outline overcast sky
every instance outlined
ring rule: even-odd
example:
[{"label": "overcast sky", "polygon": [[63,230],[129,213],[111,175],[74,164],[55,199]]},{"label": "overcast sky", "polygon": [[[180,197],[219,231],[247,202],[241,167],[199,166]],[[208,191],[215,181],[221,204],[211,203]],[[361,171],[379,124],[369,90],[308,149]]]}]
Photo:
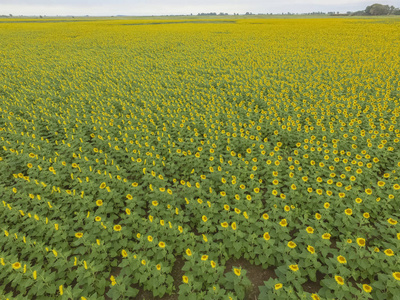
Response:
[{"label": "overcast sky", "polygon": [[370,1],[362,0],[257,0],[0,0],[0,15],[6,15],[10,14],[17,15],[84,15],[100,16],[121,15],[135,15],[139,16],[146,15],[195,14],[203,12],[223,12],[231,14],[236,13],[242,14],[246,12],[261,13],[285,13],[289,12],[294,13],[301,13],[317,11],[329,12],[334,11],[344,12],[362,10],[367,6],[377,2],[400,7],[400,0],[374,0]]}]

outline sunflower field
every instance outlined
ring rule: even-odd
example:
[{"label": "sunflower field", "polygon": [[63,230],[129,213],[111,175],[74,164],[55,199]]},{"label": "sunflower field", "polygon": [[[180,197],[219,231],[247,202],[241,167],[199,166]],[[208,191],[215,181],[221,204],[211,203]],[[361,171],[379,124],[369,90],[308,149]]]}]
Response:
[{"label": "sunflower field", "polygon": [[[365,19],[335,18],[313,19],[225,19],[139,20],[141,19],[58,19],[52,20],[0,19],[0,299],[138,299],[145,290],[156,299],[247,299],[252,285],[246,269],[234,264],[228,268],[226,262],[242,259],[274,274],[262,279],[263,284],[256,287],[260,299],[400,299],[400,123],[400,24],[395,18]],[[172,272],[178,261],[182,261],[178,280]]]}]

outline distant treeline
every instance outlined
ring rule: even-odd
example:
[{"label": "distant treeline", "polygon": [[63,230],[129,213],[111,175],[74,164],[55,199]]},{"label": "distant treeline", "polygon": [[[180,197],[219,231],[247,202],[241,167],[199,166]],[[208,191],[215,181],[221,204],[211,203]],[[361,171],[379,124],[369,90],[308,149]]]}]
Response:
[{"label": "distant treeline", "polygon": [[[372,5],[368,6],[363,10],[357,11],[356,12],[348,11],[347,13],[331,12],[321,12],[321,11],[305,13],[301,13],[300,15],[322,15],[343,16],[367,16],[390,15],[400,15],[400,8],[396,8],[393,6],[385,5],[376,3]],[[228,13],[220,12],[221,13],[211,12],[206,13],[198,13],[199,16],[209,16],[224,15],[228,15]],[[293,13],[287,12],[289,13],[282,13],[282,15],[299,15],[298,13]],[[247,12],[243,15],[254,15],[250,12]],[[242,15],[237,13],[232,14],[235,15]],[[267,14],[274,15],[271,13],[265,13]]]},{"label": "distant treeline", "polygon": [[364,10],[359,11],[355,12],[349,12],[350,15],[355,16],[368,16],[389,15],[400,15],[400,8],[396,8],[393,6],[385,5],[376,3],[376,4],[371,5],[366,7],[366,9]]}]

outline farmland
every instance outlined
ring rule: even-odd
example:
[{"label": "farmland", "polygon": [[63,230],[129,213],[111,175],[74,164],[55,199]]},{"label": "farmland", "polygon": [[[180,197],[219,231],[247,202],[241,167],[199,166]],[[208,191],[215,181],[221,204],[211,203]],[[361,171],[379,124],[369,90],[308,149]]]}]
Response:
[{"label": "farmland", "polygon": [[[400,23],[394,18],[364,19],[245,19],[147,20],[113,19],[52,21],[0,20],[0,299],[136,299],[160,299],[248,299],[253,292],[260,299],[400,299],[400,126],[397,122],[400,114]],[[244,265],[258,268],[261,280],[256,286]]]}]

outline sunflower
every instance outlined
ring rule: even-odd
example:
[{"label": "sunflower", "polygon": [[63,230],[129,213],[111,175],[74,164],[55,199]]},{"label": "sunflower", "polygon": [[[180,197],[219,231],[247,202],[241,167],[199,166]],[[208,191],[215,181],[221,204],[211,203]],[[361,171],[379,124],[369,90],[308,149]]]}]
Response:
[{"label": "sunflower", "polygon": [[99,199],[99,200],[96,201],[96,205],[100,207],[101,206],[103,205],[103,201]]},{"label": "sunflower", "polygon": [[279,222],[280,226],[285,227],[288,225],[287,220],[285,219],[283,219]]},{"label": "sunflower", "polygon": [[224,228],[226,228],[230,225],[226,222],[222,222],[224,223],[221,223],[221,226]]},{"label": "sunflower", "polygon": [[393,256],[394,254],[393,250],[391,249],[388,249],[384,250],[384,253],[388,256]]},{"label": "sunflower", "polygon": [[192,256],[192,253],[190,249],[188,249],[190,248],[186,249],[186,253],[188,256]]},{"label": "sunflower", "polygon": [[315,252],[315,250],[313,246],[308,245],[307,250],[312,254],[316,253]]},{"label": "sunflower", "polygon": [[344,281],[343,277],[336,275],[335,274],[335,279],[338,284],[343,285],[344,285]]},{"label": "sunflower", "polygon": [[346,264],[347,262],[346,258],[341,255],[337,257],[338,262],[342,264]]},{"label": "sunflower", "polygon": [[363,238],[357,238],[356,240],[357,244],[361,247],[364,247],[366,243],[365,239]]},{"label": "sunflower", "polygon": [[329,240],[331,236],[332,235],[328,233],[324,233],[322,236],[322,239]]},{"label": "sunflower", "polygon": [[393,272],[392,275],[395,279],[400,281],[400,272]]},{"label": "sunflower", "polygon": [[234,221],[231,225],[232,229],[235,230],[237,229],[236,221],[235,223]]},{"label": "sunflower", "polygon": [[263,234],[263,238],[267,241],[270,240],[270,236],[268,232],[266,232]]},{"label": "sunflower", "polygon": [[287,245],[288,247],[293,249],[294,248],[297,246],[296,243],[292,242],[294,241],[289,241]]},{"label": "sunflower", "polygon": [[127,254],[126,250],[123,249],[121,252],[121,254],[123,257],[127,257],[128,256],[128,252]]},{"label": "sunflower", "polygon": [[396,225],[398,222],[395,220],[391,218],[389,218],[388,221],[388,223],[392,225]]},{"label": "sunflower", "polygon": [[320,300],[320,297],[316,294],[315,293],[311,295],[312,300]]},{"label": "sunflower", "polygon": [[298,265],[292,265],[294,264],[290,265],[289,264],[289,268],[293,271],[295,272],[299,270]]},{"label": "sunflower", "polygon": [[159,244],[158,244],[160,248],[165,248],[166,244],[164,242],[160,241]]},{"label": "sunflower", "polygon": [[274,288],[276,289],[274,290],[278,290],[284,286],[280,283],[276,283],[278,284],[275,284]]},{"label": "sunflower", "polygon": [[18,262],[16,262],[12,264],[12,268],[14,269],[18,269],[21,268],[21,264]]},{"label": "sunflower", "polygon": [[307,233],[311,234],[314,233],[314,229],[312,227],[308,226],[306,229]]},{"label": "sunflower", "polygon": [[121,225],[114,225],[113,229],[115,230],[113,231],[121,231],[122,227]]},{"label": "sunflower", "polygon": [[184,283],[188,283],[189,281],[188,277],[184,275],[183,274],[182,279]]},{"label": "sunflower", "polygon": [[349,216],[351,216],[353,212],[352,213],[352,209],[348,208],[345,210],[345,214]]},{"label": "sunflower", "polygon": [[234,273],[238,276],[242,275],[241,274],[241,270],[237,268],[234,268]]},{"label": "sunflower", "polygon": [[364,291],[367,293],[370,293],[372,291],[372,287],[367,284],[363,284],[363,286],[362,286]]},{"label": "sunflower", "polygon": [[214,268],[216,267],[216,263],[212,260],[210,262],[211,267]]},{"label": "sunflower", "polygon": [[83,233],[81,232],[77,232],[76,234],[75,232],[75,237],[80,238],[84,237],[83,236]]}]

